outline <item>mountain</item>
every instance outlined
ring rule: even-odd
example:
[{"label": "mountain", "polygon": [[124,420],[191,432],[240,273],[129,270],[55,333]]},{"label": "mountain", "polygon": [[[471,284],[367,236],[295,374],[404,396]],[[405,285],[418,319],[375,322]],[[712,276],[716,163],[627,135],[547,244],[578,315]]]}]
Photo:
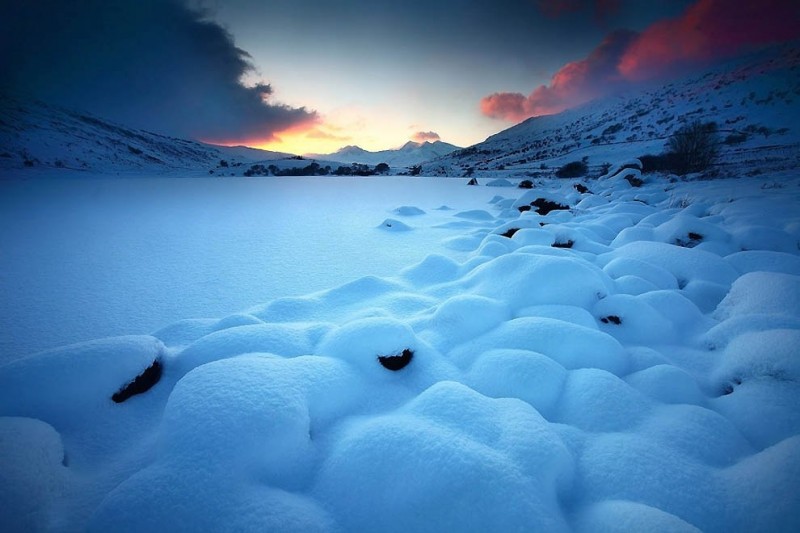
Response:
[{"label": "mountain", "polygon": [[357,146],[347,146],[331,154],[309,154],[305,157],[316,159],[323,159],[347,164],[356,163],[371,165],[376,165],[380,163],[386,163],[393,167],[407,167],[419,164],[432,159],[441,157],[460,149],[456,146],[442,141],[430,142],[426,141],[421,143],[410,141],[398,149],[373,152],[365,150]]},{"label": "mountain", "polygon": [[40,101],[19,99],[0,94],[0,169],[62,169],[102,174],[128,172],[156,174],[183,172],[231,176],[269,175],[274,173],[305,169],[314,164],[321,169],[335,170],[338,166],[361,163],[373,166],[384,162],[395,167],[408,167],[449,153],[460,148],[440,141],[419,143],[409,142],[399,149],[371,153],[356,146],[348,146],[331,155],[301,157],[290,154],[261,150],[244,146],[227,147],[167,136],[122,125],[88,113],[67,109]]},{"label": "mountain", "polygon": [[287,158],[291,155],[242,147],[224,147],[162,135],[121,125],[89,114],[63,108],[38,101],[27,101],[0,94],[0,169],[35,168],[69,169],[100,173],[133,171],[153,173],[169,172],[178,170],[207,172],[218,167],[223,160],[232,168],[254,161]]},{"label": "mountain", "polygon": [[373,153],[354,145],[349,145],[340,149],[336,152],[327,157],[323,154],[319,155],[320,158],[327,158],[327,159],[343,163],[350,163],[354,162],[363,163],[362,159],[375,154]]},{"label": "mountain", "polygon": [[796,43],[766,49],[668,84],[595,101],[555,115],[534,117],[490,137],[486,141],[425,163],[422,170],[423,175],[475,176],[488,171],[515,176],[549,177],[558,168],[566,163],[588,157],[590,173],[599,174],[608,156],[633,158],[663,152],[666,141],[679,128],[695,121],[716,123],[721,141],[719,163],[715,168],[720,176],[800,166],[800,46]]}]

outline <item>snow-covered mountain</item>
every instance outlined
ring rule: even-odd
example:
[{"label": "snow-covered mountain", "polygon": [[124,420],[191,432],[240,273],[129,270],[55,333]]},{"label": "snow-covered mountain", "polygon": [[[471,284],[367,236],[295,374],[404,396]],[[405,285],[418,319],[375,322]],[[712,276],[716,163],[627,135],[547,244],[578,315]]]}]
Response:
[{"label": "snow-covered mountain", "polygon": [[217,168],[223,159],[231,167],[244,165],[255,161],[282,159],[292,155],[243,147],[224,147],[162,135],[121,125],[90,114],[66,109],[38,101],[28,101],[0,95],[0,169],[35,167],[73,169],[94,172],[144,171],[157,173],[178,170],[206,171]]},{"label": "snow-covered mountain", "polygon": [[534,117],[490,137],[486,141],[423,164],[423,174],[461,176],[490,170],[504,171],[509,175],[551,176],[554,169],[568,162],[588,157],[589,168],[595,173],[607,160],[609,153],[629,158],[662,153],[668,137],[684,125],[696,121],[716,123],[721,141],[718,172],[724,176],[728,168],[757,172],[797,165],[800,159],[800,43],[773,47],[672,83],[595,101],[555,115]]},{"label": "snow-covered mountain", "polygon": [[167,136],[129,127],[81,111],[71,110],[41,102],[0,95],[0,169],[69,169],[98,173],[141,172],[160,174],[178,171],[231,176],[271,174],[270,167],[281,171],[304,168],[313,163],[334,170],[340,165],[363,164],[374,166],[382,162],[396,168],[403,168],[451,153],[460,147],[439,141],[419,143],[409,142],[397,150],[370,152],[354,146],[348,146],[331,155],[309,155],[304,158],[291,154],[262,150],[244,146],[221,146]]},{"label": "snow-covered mountain", "polygon": [[393,167],[405,167],[420,164],[426,161],[444,156],[460,149],[459,147],[442,141],[430,142],[426,141],[421,143],[410,141],[398,149],[373,152],[365,150],[357,146],[347,146],[331,154],[307,154],[307,158],[323,159],[348,164],[357,163],[361,164],[374,165],[385,163]]}]

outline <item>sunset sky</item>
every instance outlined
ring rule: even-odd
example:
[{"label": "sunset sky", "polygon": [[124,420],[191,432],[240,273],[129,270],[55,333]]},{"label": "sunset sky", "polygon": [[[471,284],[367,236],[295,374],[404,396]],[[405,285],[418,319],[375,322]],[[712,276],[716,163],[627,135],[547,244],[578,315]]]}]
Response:
[{"label": "sunset sky", "polygon": [[595,98],[647,83],[655,83],[740,53],[752,46],[800,38],[800,4],[792,0],[672,0],[658,3],[644,0],[408,0],[404,1],[256,0],[83,0],[79,2],[39,0],[28,2],[4,2],[0,28],[2,90],[87,111],[126,124],[166,134],[228,144],[241,144],[297,153],[325,153],[353,143],[371,151],[397,147],[409,140],[443,140],[465,147],[530,116],[553,113]]}]

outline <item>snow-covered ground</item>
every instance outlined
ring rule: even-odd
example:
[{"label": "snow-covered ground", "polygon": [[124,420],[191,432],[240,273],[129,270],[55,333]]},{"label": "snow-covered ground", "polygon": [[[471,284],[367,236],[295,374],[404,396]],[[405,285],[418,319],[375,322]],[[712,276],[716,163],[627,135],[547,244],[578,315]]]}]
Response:
[{"label": "snow-covered ground", "polygon": [[[229,178],[140,178],[88,179],[77,173],[66,179],[0,179],[0,284],[0,363],[44,349],[111,335],[149,333],[179,319],[224,316],[277,297],[300,295],[333,287],[368,275],[389,276],[433,253],[448,251],[441,243],[446,237],[458,235],[460,227],[436,228],[451,220],[453,212],[484,205],[494,192],[486,188],[463,187],[464,180],[400,178],[283,178],[261,179]],[[414,229],[410,232],[394,231],[381,225],[387,219],[398,219]],[[408,205],[420,206],[426,216],[403,216],[394,211]],[[440,209],[439,199],[454,211]]]},{"label": "snow-covered ground", "polygon": [[[88,322],[116,308],[115,328],[166,303],[189,316],[219,308],[220,318],[179,320],[149,334],[108,338],[39,353],[0,366],[0,520],[5,530],[120,531],[798,531],[800,524],[800,182],[796,175],[708,181],[674,181],[648,175],[639,189],[624,178],[639,171],[628,169],[600,180],[583,181],[589,192],[577,192],[574,180],[538,182],[533,190],[464,185],[464,180],[245,180],[4,183],[2,216],[21,221],[21,236],[2,223],[3,328],[38,321],[36,335],[61,331],[64,320]],[[71,286],[77,282],[120,299],[97,309]],[[287,296],[348,280],[352,282],[309,295]],[[34,313],[25,300],[34,293],[44,300]]]}]

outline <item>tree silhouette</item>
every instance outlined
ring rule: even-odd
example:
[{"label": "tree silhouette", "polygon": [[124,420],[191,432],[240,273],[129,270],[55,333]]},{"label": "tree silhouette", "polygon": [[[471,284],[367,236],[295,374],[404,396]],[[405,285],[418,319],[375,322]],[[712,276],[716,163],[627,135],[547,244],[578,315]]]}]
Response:
[{"label": "tree silhouette", "polygon": [[714,162],[718,152],[717,123],[703,123],[696,121],[679,129],[668,139],[667,146],[674,172],[681,174],[704,171]]}]

